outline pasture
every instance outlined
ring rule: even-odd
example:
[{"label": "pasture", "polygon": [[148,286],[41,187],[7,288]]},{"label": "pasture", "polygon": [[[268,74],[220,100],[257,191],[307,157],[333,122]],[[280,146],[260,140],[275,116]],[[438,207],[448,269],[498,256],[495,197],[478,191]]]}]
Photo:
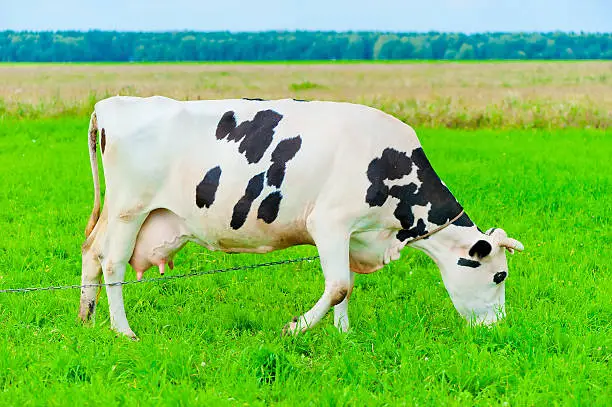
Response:
[{"label": "pasture", "polygon": [[[336,332],[331,313],[313,330],[296,337],[280,337],[282,325],[312,306],[324,288],[318,261],[163,282],[131,285],[123,288],[129,321],[141,340],[134,342],[110,332],[106,296],[102,291],[94,326],[83,326],[77,319],[79,290],[0,295],[0,404],[5,405],[461,405],[612,405],[612,285],[610,281],[612,174],[609,167],[612,145],[610,138],[612,62],[577,63],[395,64],[302,64],[0,65],[0,288],[80,283],[80,247],[93,196],[87,149],[88,115],[95,100],[116,93],[140,95],[162,94],[183,99],[238,97],[328,99],[361,102],[381,108],[414,126],[433,167],[481,229],[501,227],[525,244],[526,251],[510,257],[506,293],[507,319],[492,328],[469,327],[454,309],[434,263],[422,253],[406,247],[401,258],[373,275],[358,275],[349,309],[352,327],[347,335]],[[178,254],[174,274],[315,255],[313,247],[299,247],[264,255],[232,255],[209,252],[191,244]],[[152,268],[144,278],[156,276]]]}]

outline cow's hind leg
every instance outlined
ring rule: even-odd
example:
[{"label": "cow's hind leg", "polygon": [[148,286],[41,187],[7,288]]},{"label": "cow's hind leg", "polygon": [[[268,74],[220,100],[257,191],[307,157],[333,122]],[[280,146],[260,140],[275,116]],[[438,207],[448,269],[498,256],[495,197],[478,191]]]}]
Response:
[{"label": "cow's hind leg", "polygon": [[105,237],[107,221],[107,209],[105,205],[100,218],[94,229],[87,238],[82,247],[82,272],[81,285],[86,286],[90,286],[81,289],[79,317],[84,323],[89,320],[95,315],[95,311],[101,287],[94,286],[100,283],[102,274],[102,270],[99,257]]},{"label": "cow's hind leg", "polygon": [[95,309],[97,304],[98,294],[101,288],[94,286],[100,283],[100,278],[102,274],[101,266],[95,249],[91,247],[84,247],[82,255],[82,272],[81,285],[90,287],[81,288],[80,304],[79,313],[79,318],[84,322],[90,320],[95,314]]},{"label": "cow's hind leg", "polygon": [[325,286],[324,293],[314,306],[314,307],[301,316],[286,325],[282,332],[289,334],[294,334],[305,331],[316,324],[322,319],[332,306],[336,306],[344,301],[350,290],[351,286],[351,279],[349,265],[349,238],[348,233],[344,234],[334,234],[329,231],[333,229],[329,227],[311,232],[319,253],[322,270],[325,278]]},{"label": "cow's hind leg", "polygon": [[115,218],[109,220],[107,232],[103,251],[101,255],[102,270],[104,275],[109,306],[109,310],[112,329],[135,339],[136,336],[130,327],[126,316],[123,298],[122,285],[125,276],[126,266],[132,254],[138,232],[148,213],[144,214],[140,214],[127,221]]}]

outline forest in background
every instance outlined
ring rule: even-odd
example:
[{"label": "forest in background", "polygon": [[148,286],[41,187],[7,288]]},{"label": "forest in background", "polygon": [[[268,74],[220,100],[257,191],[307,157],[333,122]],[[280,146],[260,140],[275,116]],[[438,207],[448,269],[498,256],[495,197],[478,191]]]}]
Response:
[{"label": "forest in background", "polygon": [[277,31],[259,32],[134,32],[88,31],[26,32],[0,31],[0,62],[131,62],[176,61],[288,61],[311,60],[558,60],[585,59],[612,59],[612,33],[490,33],[470,34],[433,32],[425,33],[337,32],[316,32],[312,31],[282,32]]}]

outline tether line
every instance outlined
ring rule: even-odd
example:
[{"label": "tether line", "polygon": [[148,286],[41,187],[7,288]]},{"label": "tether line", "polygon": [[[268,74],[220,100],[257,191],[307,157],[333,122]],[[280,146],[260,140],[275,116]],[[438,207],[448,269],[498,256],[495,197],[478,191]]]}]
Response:
[{"label": "tether line", "polygon": [[195,271],[190,273],[174,275],[169,275],[161,277],[141,279],[140,281],[136,280],[132,280],[105,284],[107,283],[79,285],[68,285],[60,286],[38,287],[15,288],[7,289],[0,289],[0,294],[7,293],[23,293],[41,291],[49,291],[98,287],[115,286],[119,286],[154,282],[174,280],[183,278],[187,278],[213,274],[223,273],[231,271],[249,270],[266,267],[272,267],[287,264],[316,260],[320,256],[312,256],[299,258],[282,260],[256,264],[243,266],[238,266],[229,268],[200,271]]}]

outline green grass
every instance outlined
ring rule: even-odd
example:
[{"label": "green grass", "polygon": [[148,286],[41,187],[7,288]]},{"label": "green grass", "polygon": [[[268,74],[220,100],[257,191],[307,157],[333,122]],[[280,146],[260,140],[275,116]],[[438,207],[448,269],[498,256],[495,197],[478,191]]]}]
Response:
[{"label": "green grass", "polygon": [[315,89],[324,88],[324,86],[310,81],[304,81],[297,83],[293,83],[289,85],[289,90],[294,92],[305,91]]},{"label": "green grass", "polygon": [[[525,244],[526,252],[511,257],[507,291],[507,319],[493,328],[469,328],[453,308],[434,263],[416,250],[405,249],[401,258],[374,275],[358,276],[350,308],[352,331],[347,336],[334,331],[331,315],[307,334],[294,338],[280,337],[281,327],[292,317],[310,308],[322,293],[323,279],[317,262],[208,276],[186,280],[128,286],[124,289],[128,319],[141,340],[136,343],[110,332],[106,297],[102,293],[95,327],[77,323],[78,290],[0,295],[0,405],[339,405],[611,405],[612,289],[610,270],[612,179],[609,162],[612,152],[610,136],[601,130],[502,130],[467,131],[423,128],[418,134],[434,167],[481,228],[502,227]],[[87,118],[0,120],[0,288],[79,283],[82,232],[92,205],[92,189],[86,144]],[[225,255],[190,246],[177,256],[174,274],[314,254],[313,248],[302,247],[265,255]]]}]

